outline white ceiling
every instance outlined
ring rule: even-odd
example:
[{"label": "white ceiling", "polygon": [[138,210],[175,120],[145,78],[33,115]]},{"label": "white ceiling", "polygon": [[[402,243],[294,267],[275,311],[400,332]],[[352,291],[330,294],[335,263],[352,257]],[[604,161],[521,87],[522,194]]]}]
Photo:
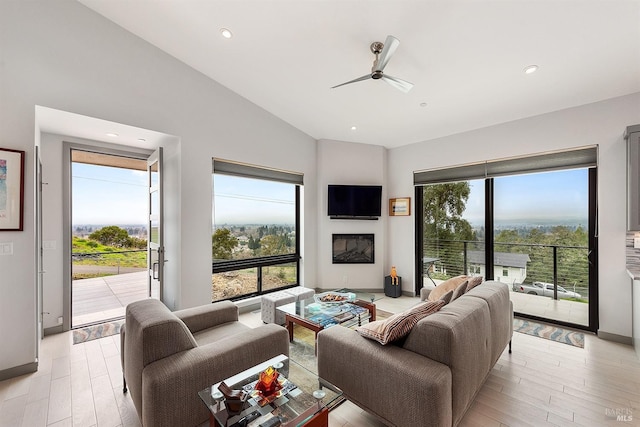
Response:
[{"label": "white ceiling", "polygon": [[[79,0],[80,2],[313,137],[395,147],[606,99],[640,91],[640,0],[501,0],[434,1],[400,0]],[[369,80],[334,89],[330,87],[369,73],[374,57],[368,46],[375,41],[383,42],[389,33],[401,41],[384,72],[416,84],[407,95],[381,81]],[[540,66],[537,72],[527,76],[522,70],[531,63]],[[233,39],[221,38],[220,28],[232,30]]]}]

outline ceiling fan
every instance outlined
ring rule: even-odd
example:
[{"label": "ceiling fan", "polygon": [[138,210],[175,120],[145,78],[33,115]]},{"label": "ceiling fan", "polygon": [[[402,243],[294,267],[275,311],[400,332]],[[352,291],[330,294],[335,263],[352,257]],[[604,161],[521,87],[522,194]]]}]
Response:
[{"label": "ceiling fan", "polygon": [[384,43],[378,42],[374,42],[370,45],[370,49],[376,56],[372,66],[371,73],[347,82],[332,87],[332,89],[349,84],[370,79],[378,80],[381,79],[397,89],[398,89],[406,93],[413,87],[413,84],[407,81],[384,74],[383,71],[388,62],[400,43],[398,39],[390,35],[386,39]]}]

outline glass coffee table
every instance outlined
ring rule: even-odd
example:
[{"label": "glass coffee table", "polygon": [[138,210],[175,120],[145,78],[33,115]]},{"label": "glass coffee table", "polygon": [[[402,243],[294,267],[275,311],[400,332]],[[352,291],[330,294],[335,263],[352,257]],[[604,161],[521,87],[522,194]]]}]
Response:
[{"label": "glass coffee table", "polygon": [[[236,390],[244,390],[250,393],[243,410],[237,413],[230,413],[226,407],[223,396],[218,389],[220,383],[215,384],[199,392],[200,397],[210,411],[210,427],[250,427],[265,426],[274,427],[278,426],[289,427],[328,427],[328,410],[341,402],[342,391],[288,358],[284,355],[280,355],[224,380],[225,384]],[[260,374],[270,366],[279,372],[279,379],[282,389],[275,395],[275,400],[267,403],[254,389]]]},{"label": "glass coffee table", "polygon": [[[289,333],[290,342],[293,342],[294,325],[297,324],[314,332],[315,336],[314,346],[317,339],[317,335],[321,330],[338,325],[345,327],[355,328],[371,321],[376,321],[376,308],[371,299],[372,294],[361,295],[355,294],[351,300],[342,302],[321,302],[317,296],[326,294],[337,293],[337,291],[332,291],[317,295],[315,297],[287,304],[277,307],[278,310],[284,312],[285,316],[286,327]],[[358,295],[367,298],[367,300],[357,299]]]}]

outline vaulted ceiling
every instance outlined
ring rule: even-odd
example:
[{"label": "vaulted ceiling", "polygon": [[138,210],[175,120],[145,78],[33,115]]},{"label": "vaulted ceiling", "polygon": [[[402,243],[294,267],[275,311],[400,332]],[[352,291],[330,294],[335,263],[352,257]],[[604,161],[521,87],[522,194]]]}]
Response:
[{"label": "vaulted ceiling", "polygon": [[[640,0],[599,1],[565,0],[465,0],[420,1],[412,0],[131,0],[79,0],[80,2],[316,139],[331,139],[395,147],[594,102],[640,91]],[[336,85],[370,73],[374,57],[369,47],[373,41],[384,42],[388,34],[401,40],[384,73],[414,83],[414,87],[406,94],[382,81],[371,79],[332,89]],[[524,70],[529,65],[538,65],[538,71],[527,75]],[[220,35],[224,27],[234,35],[228,39]]]}]

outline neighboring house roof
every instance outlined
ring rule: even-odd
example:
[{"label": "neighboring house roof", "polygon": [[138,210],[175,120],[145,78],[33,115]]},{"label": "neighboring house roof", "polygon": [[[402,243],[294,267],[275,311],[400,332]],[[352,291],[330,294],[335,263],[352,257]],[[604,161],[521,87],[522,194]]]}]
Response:
[{"label": "neighboring house roof", "polygon": [[[494,265],[497,266],[511,267],[526,268],[527,264],[530,260],[529,254],[494,252]],[[469,264],[485,264],[485,251],[467,251]]]}]

